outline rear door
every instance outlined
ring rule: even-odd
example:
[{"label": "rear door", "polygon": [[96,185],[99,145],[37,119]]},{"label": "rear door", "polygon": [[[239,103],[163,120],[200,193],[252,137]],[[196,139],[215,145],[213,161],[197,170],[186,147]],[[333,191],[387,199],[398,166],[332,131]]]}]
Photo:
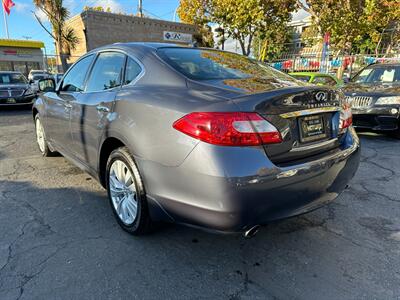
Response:
[{"label": "rear door", "polygon": [[93,59],[94,55],[90,55],[83,58],[71,67],[61,83],[57,93],[47,93],[43,96],[47,104],[46,113],[46,132],[51,142],[55,143],[57,147],[72,154],[72,142],[70,122],[70,116],[72,105],[75,102],[81,97],[86,76]]},{"label": "rear door", "polygon": [[105,129],[108,120],[111,116],[113,105],[116,95],[120,88],[123,81],[123,74],[126,57],[125,53],[113,51],[105,51],[98,54],[86,83],[85,89],[81,96],[72,103],[71,114],[71,130],[73,142],[72,147],[78,158],[87,165],[93,168],[97,167],[97,159],[100,137]]}]

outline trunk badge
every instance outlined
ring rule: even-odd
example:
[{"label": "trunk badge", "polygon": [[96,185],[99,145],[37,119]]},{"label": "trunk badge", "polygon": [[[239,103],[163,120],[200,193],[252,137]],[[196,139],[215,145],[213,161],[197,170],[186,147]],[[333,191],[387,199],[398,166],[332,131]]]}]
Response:
[{"label": "trunk badge", "polygon": [[315,97],[316,101],[321,102],[326,102],[328,100],[328,96],[326,92],[323,92],[321,91],[317,93],[316,92]]}]

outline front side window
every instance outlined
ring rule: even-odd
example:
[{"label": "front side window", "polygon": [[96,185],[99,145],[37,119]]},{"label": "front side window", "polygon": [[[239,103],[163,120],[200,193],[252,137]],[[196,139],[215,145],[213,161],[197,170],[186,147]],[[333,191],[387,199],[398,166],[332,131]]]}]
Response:
[{"label": "front side window", "polygon": [[69,71],[65,77],[62,84],[61,91],[74,92],[78,92],[83,91],[85,78],[89,68],[93,59],[93,55],[90,55],[86,57],[77,62]]},{"label": "front side window", "polygon": [[98,58],[97,58],[93,68],[89,79],[87,83],[86,92],[100,91],[110,89],[121,85],[123,71],[125,60],[126,55],[121,53],[115,52],[104,52],[99,54]]},{"label": "front side window", "polygon": [[134,60],[132,58],[128,58],[125,74],[125,80],[124,84],[128,84],[130,83],[137,78],[137,76],[141,73],[142,69],[138,63]]}]

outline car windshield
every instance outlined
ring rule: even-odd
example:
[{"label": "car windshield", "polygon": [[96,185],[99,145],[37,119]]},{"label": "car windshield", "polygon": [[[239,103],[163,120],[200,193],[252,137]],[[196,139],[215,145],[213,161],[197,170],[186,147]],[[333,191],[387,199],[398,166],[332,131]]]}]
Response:
[{"label": "car windshield", "polygon": [[26,84],[27,82],[26,78],[21,74],[19,73],[1,73],[0,76],[0,84],[6,85],[4,84]]},{"label": "car windshield", "polygon": [[359,83],[400,83],[400,65],[396,66],[388,66],[382,65],[380,66],[368,67],[364,69],[352,79],[352,82]]},{"label": "car windshield", "polygon": [[182,73],[189,78],[195,80],[218,80],[237,79],[258,78],[267,79],[271,78],[289,81],[295,81],[292,77],[275,69],[257,61],[244,56],[233,53],[221,51],[190,48],[180,48],[162,48],[157,51],[160,57],[178,71]]},{"label": "car windshield", "polygon": [[41,75],[35,75],[33,76],[33,80],[39,80],[47,78],[47,76],[43,74],[39,74]]},{"label": "car windshield", "polygon": [[297,79],[305,82],[309,82],[310,78],[310,76],[304,75],[300,75],[292,74],[292,76],[293,76]]}]

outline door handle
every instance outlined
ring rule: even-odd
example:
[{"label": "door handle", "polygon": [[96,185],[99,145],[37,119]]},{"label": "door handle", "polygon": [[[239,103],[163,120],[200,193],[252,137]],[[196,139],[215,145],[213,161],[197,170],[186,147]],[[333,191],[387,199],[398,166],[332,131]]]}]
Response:
[{"label": "door handle", "polygon": [[106,113],[110,111],[110,110],[109,108],[105,106],[100,106],[100,105],[96,107],[97,111]]}]

